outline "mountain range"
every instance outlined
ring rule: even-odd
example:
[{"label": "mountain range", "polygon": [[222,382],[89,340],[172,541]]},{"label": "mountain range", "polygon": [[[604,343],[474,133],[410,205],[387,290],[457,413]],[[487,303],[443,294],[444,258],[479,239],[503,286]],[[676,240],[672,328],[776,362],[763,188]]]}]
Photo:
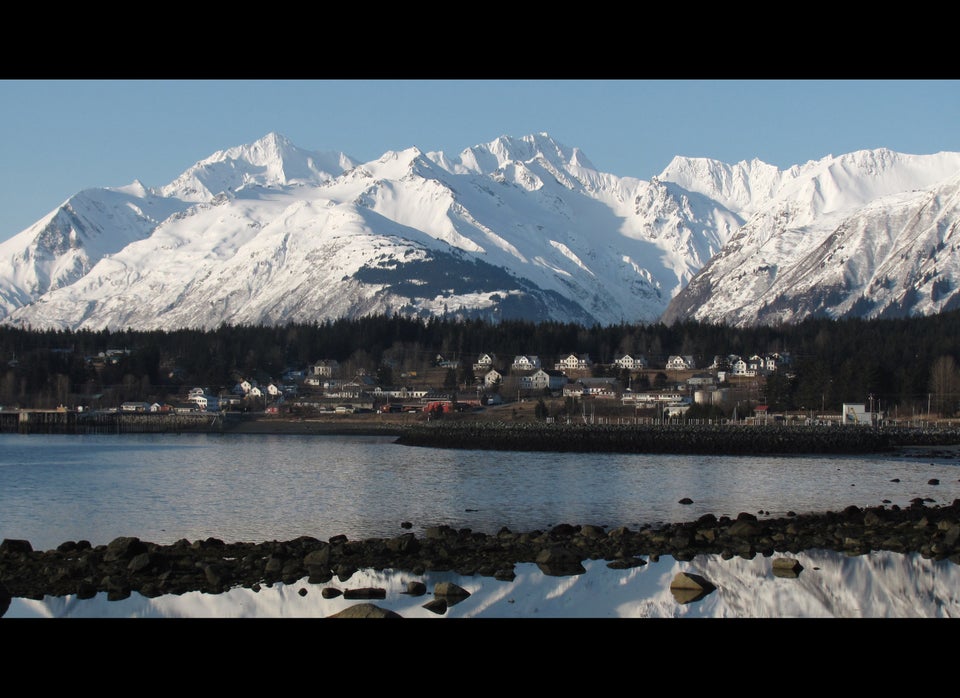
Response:
[{"label": "mountain range", "polygon": [[0,244],[0,323],[36,329],[170,329],[316,322],[375,314],[573,322],[589,325],[693,321],[745,326],[797,322],[810,317],[893,317],[929,315],[960,306],[960,265],[957,253],[960,200],[960,152],[914,155],[879,149],[832,156],[782,170],[755,159],[731,165],[704,158],[675,157],[662,173],[648,181],[598,171],[580,149],[567,147],[544,133],[499,139],[465,149],[455,157],[408,147],[362,163],[341,152],[307,152],[275,132],[255,142],[218,152],[190,167],[168,185],[150,189],[141,183],[80,191],[33,225]]}]

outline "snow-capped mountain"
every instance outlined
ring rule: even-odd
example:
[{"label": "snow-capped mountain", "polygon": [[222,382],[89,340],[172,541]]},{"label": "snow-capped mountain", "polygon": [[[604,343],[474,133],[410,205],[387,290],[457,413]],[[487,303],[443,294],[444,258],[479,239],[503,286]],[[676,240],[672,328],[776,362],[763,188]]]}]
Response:
[{"label": "snow-capped mountain", "polygon": [[[785,308],[798,293],[810,298],[787,321],[815,312],[864,312],[861,285],[834,279],[826,303],[814,289],[825,282],[811,254],[839,256],[885,296],[916,287],[898,306],[911,312],[935,312],[948,306],[960,282],[958,270],[948,263],[960,165],[960,153],[917,156],[871,150],[782,170],[755,160],[731,166],[704,159],[676,158],[660,176],[648,181],[599,172],[579,149],[566,147],[544,133],[515,138],[506,136],[462,151],[456,158],[411,147],[362,164],[343,153],[309,153],[274,132],[254,143],[225,150],[195,164],[170,184],[149,190],[140,184],[80,192],[34,225],[0,245],[0,322],[36,328],[142,329],[209,328],[224,324],[271,324],[318,321],[377,313],[608,323],[683,319],[769,321],[771,289]],[[916,259],[912,248],[905,253],[915,266],[896,265],[903,235],[936,241],[934,255]],[[765,266],[766,284],[737,282],[736,275]],[[849,255],[854,243],[871,247],[872,255]],[[914,211],[921,230],[903,231]]]},{"label": "snow-capped mountain", "polygon": [[[809,317],[892,317],[934,314],[960,306],[960,230],[960,152],[920,156],[876,150],[861,151],[758,177],[712,163],[701,163],[695,172],[668,168],[665,174],[700,190],[706,185],[715,187],[708,192],[730,205],[746,202],[737,210],[749,215],[745,224],[670,303],[662,318],[665,323],[686,319],[743,326],[794,322]],[[756,189],[745,186],[744,181],[762,186],[762,197],[754,197]],[[766,202],[752,210],[747,206],[766,196]]]}]

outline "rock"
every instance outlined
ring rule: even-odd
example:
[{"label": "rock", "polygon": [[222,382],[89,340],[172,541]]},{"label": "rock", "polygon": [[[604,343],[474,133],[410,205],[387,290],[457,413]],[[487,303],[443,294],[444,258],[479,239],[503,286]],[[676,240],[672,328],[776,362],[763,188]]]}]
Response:
[{"label": "rock", "polygon": [[393,552],[405,554],[413,554],[419,551],[421,545],[413,533],[407,533],[389,540],[386,543],[387,549]]},{"label": "rock", "polygon": [[464,599],[471,595],[469,591],[452,582],[438,582],[434,588],[434,597],[443,597],[447,599],[453,598]]},{"label": "rock", "polygon": [[426,593],[426,586],[423,582],[414,580],[415,581],[407,581],[406,590],[402,592],[400,592],[414,596],[419,596]]},{"label": "rock", "polygon": [[32,546],[29,541],[21,539],[4,539],[0,544],[0,552],[23,553],[29,553],[33,551]]},{"label": "rock", "polygon": [[342,596],[346,599],[385,599],[386,595],[386,590],[381,588],[365,587],[367,588],[345,589]]},{"label": "rock", "polygon": [[772,571],[775,576],[779,577],[794,578],[798,577],[803,568],[799,561],[793,558],[777,557],[772,562]]},{"label": "rock", "polygon": [[303,559],[303,565],[308,568],[316,567],[319,568],[328,568],[330,559],[330,547],[326,545],[307,554]]},{"label": "rock", "polygon": [[919,498],[908,507],[849,507],[840,512],[801,514],[759,521],[751,514],[739,514],[736,519],[706,515],[693,522],[654,527],[643,526],[635,532],[623,526],[601,534],[605,527],[560,525],[548,531],[481,533],[441,526],[428,531],[415,553],[405,548],[404,537],[355,541],[335,537],[335,544],[304,538],[283,542],[226,544],[213,538],[195,543],[182,539],[171,545],[159,545],[128,537],[115,539],[110,546],[91,547],[88,542],[63,544],[56,549],[36,552],[26,540],[4,539],[0,545],[0,580],[12,598],[42,599],[45,595],[87,598],[105,592],[115,596],[133,591],[149,596],[197,591],[220,593],[237,586],[254,589],[279,583],[294,584],[303,579],[326,585],[337,575],[342,585],[357,569],[398,570],[420,577],[429,571],[449,571],[513,581],[515,564],[535,562],[544,574],[559,576],[584,574],[583,560],[605,560],[610,568],[623,569],[670,554],[680,561],[714,553],[727,560],[736,555],[749,559],[759,552],[770,557],[777,551],[832,550],[859,555],[875,549],[926,554],[940,559],[960,557],[960,499],[947,506],[928,506]]},{"label": "rock", "polygon": [[435,598],[422,606],[423,608],[432,612],[438,615],[444,615],[448,608],[448,604],[446,600],[442,598]]},{"label": "rock", "polygon": [[119,537],[108,543],[104,558],[105,561],[129,560],[136,555],[147,551],[146,545],[138,538],[134,537]]},{"label": "rock", "polygon": [[603,527],[591,525],[585,525],[580,527],[580,535],[586,538],[596,538],[605,537],[606,533]]},{"label": "rock", "polygon": [[676,601],[681,604],[691,603],[699,600],[713,592],[717,587],[700,575],[692,572],[679,572],[675,576],[670,585],[670,590]]},{"label": "rock", "polygon": [[717,587],[699,574],[688,572],[678,572],[672,581],[670,587],[672,589],[684,589],[702,591],[712,591]]},{"label": "rock", "polygon": [[731,536],[739,538],[750,538],[758,535],[761,531],[761,527],[755,520],[743,519],[738,519],[727,528],[727,533]]},{"label": "rock", "polygon": [[582,564],[582,559],[580,554],[560,546],[554,546],[540,551],[536,557],[535,562],[543,573],[549,576],[569,576],[582,574],[586,571]]},{"label": "rock", "polygon": [[402,618],[401,615],[391,610],[379,607],[373,604],[364,603],[351,606],[337,613],[328,616],[328,618]]},{"label": "rock", "polygon": [[2,617],[6,612],[11,604],[12,599],[11,595],[4,585],[0,582],[0,617]]}]

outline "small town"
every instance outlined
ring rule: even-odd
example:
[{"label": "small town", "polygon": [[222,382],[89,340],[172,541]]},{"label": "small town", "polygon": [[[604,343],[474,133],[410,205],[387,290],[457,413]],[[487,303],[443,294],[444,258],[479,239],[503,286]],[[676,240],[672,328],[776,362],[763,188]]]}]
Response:
[{"label": "small town", "polygon": [[[469,363],[437,354],[427,370],[415,371],[385,363],[377,372],[360,369],[346,377],[340,363],[333,359],[320,359],[303,369],[286,371],[278,381],[241,378],[232,389],[214,391],[201,385],[191,388],[177,400],[161,402],[123,401],[116,405],[95,404],[59,405],[53,409],[3,407],[0,430],[12,430],[14,414],[35,412],[198,416],[238,413],[276,419],[325,420],[337,424],[372,422],[406,423],[444,419],[482,419],[589,424],[638,423],[678,423],[694,420],[712,423],[819,425],[880,425],[890,420],[878,400],[844,402],[841,409],[828,409],[824,402],[795,410],[774,411],[764,402],[768,376],[792,370],[790,354],[715,356],[708,366],[697,366],[693,356],[672,355],[661,365],[652,365],[644,355],[621,354],[610,364],[595,363],[588,354],[569,353],[547,363],[542,356],[525,354],[502,358],[484,352]],[[113,350],[96,359],[105,362],[124,352]],[[396,376],[400,381],[383,381]]]}]

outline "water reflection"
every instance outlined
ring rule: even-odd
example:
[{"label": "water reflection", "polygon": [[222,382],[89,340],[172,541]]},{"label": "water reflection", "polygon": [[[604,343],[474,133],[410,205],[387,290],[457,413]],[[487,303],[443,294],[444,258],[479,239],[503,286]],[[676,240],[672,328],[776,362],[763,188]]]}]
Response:
[{"label": "water reflection", "polygon": [[[42,600],[13,599],[3,618],[326,618],[358,603],[370,603],[408,618],[863,618],[960,618],[960,566],[947,560],[936,561],[914,554],[875,552],[854,557],[830,551],[809,551],[804,553],[727,559],[708,554],[682,562],[665,555],[628,569],[610,569],[604,561],[585,561],[582,575],[548,576],[535,564],[517,564],[513,582],[478,576],[464,577],[451,572],[431,572],[418,576],[407,572],[362,570],[344,580],[336,578],[324,584],[299,583],[255,589],[238,588],[222,594],[195,592],[149,599],[135,593],[125,599],[108,601],[105,592],[89,599],[46,597]],[[462,587],[470,595],[437,605],[434,591],[445,581]],[[709,583],[706,591],[674,588],[677,576],[699,577]],[[368,600],[343,597],[349,591],[376,590]]]}]

